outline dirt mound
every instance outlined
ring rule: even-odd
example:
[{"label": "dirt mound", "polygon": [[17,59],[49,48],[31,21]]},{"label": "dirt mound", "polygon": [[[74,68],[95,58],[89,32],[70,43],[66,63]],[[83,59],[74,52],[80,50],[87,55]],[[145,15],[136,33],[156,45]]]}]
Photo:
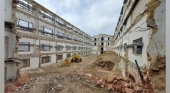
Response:
[{"label": "dirt mound", "polygon": [[105,53],[98,56],[96,62],[95,60],[94,65],[105,69],[108,70],[112,70],[115,64],[119,63],[121,58],[121,57],[116,54],[112,52],[113,53]]}]

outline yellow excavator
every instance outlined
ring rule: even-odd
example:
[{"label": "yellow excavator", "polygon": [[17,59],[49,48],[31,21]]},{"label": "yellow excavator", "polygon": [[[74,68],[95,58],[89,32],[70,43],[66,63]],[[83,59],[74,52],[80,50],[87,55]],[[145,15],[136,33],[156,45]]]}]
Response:
[{"label": "yellow excavator", "polygon": [[[64,62],[61,63],[61,66],[70,66],[70,63],[73,62],[82,62],[82,58],[81,58],[80,54],[73,54],[73,55],[65,59]],[[71,58],[71,62],[70,60]]]}]

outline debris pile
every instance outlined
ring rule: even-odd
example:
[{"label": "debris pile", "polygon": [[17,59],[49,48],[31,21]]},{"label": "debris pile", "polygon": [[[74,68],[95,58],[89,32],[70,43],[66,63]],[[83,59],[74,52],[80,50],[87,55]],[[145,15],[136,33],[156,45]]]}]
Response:
[{"label": "debris pile", "polygon": [[96,62],[95,65],[96,65],[103,68],[108,68],[110,70],[113,68],[114,64],[113,62],[109,61],[101,61],[103,60]]},{"label": "debris pile", "polygon": [[166,58],[159,58],[157,62],[153,62],[150,64],[149,75],[150,79],[153,84],[154,88],[155,89],[162,93],[165,92],[166,80]]},{"label": "debris pile", "polygon": [[21,75],[19,79],[13,79],[15,78],[8,80],[5,84],[5,93],[10,93],[14,91],[19,87],[27,83],[28,81],[29,83],[30,78],[28,72],[23,75]]},{"label": "debris pile", "polygon": [[120,62],[120,57],[118,56],[114,53],[105,53],[100,55],[96,58],[98,59],[92,64],[95,66],[97,66],[106,70],[112,70],[114,66],[115,65]]},{"label": "debris pile", "polygon": [[145,80],[147,81],[142,84],[140,84],[136,83],[132,75],[130,75],[127,77],[122,77],[122,76],[121,72],[115,72],[103,70],[96,71],[97,75],[93,75],[93,73],[90,73],[85,70],[80,70],[77,72],[77,76],[78,75],[83,78],[95,83],[96,83],[96,86],[103,88],[105,88],[109,90],[110,91],[118,92],[122,93],[126,92],[124,93],[139,93],[137,92],[144,93],[142,92],[150,93],[154,93],[154,91],[151,84],[150,83],[150,82],[147,77]]}]

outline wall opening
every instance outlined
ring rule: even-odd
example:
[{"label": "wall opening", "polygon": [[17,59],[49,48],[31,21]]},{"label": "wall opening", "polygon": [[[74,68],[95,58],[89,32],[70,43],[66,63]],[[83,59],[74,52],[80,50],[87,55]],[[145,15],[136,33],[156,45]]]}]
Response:
[{"label": "wall opening", "polygon": [[103,45],[103,42],[100,44]]},{"label": "wall opening", "polygon": [[101,47],[101,54],[103,54],[103,47]]},{"label": "wall opening", "polygon": [[105,40],[104,39],[102,35],[101,41]]}]

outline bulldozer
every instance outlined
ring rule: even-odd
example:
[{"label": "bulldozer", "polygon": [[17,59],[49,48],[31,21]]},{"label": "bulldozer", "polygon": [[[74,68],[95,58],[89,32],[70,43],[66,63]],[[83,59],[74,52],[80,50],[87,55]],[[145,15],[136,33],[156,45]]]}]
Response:
[{"label": "bulldozer", "polygon": [[[73,55],[65,59],[64,62],[61,63],[61,66],[70,66],[70,63],[73,62],[82,62],[82,58],[81,58],[80,54],[73,54]],[[71,58],[71,62],[70,60]]]}]

